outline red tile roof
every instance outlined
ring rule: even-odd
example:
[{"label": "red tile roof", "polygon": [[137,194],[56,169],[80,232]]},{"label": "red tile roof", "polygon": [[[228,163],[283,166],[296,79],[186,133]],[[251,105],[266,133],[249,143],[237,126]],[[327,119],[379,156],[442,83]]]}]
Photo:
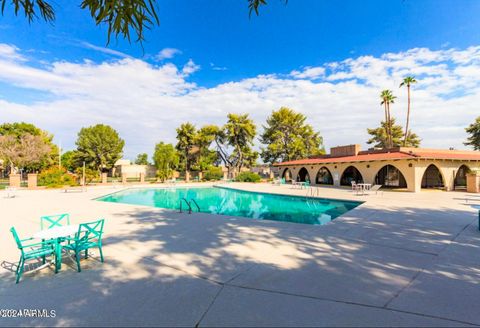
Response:
[{"label": "red tile roof", "polygon": [[333,157],[329,155],[325,155],[317,158],[311,158],[289,161],[275,164],[276,166],[299,165],[303,165],[329,163],[360,162],[369,161],[397,160],[404,159],[431,159],[454,160],[469,160],[480,161],[480,152],[474,151],[461,151],[439,150],[424,149],[398,148],[400,150],[394,151],[362,151],[357,155]]}]

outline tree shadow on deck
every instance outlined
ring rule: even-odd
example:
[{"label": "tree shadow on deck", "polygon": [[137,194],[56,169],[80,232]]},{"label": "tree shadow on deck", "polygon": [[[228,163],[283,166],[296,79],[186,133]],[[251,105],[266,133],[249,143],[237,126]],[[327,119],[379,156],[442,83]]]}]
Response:
[{"label": "tree shadow on deck", "polygon": [[[101,264],[93,260],[82,261],[83,272],[79,273],[67,264],[58,275],[26,276],[18,286],[5,273],[1,273],[0,308],[44,308],[57,310],[56,318],[10,320],[0,325],[141,325],[192,326],[198,324],[224,284],[229,285],[378,307],[384,307],[399,295],[421,271],[437,275],[436,268],[440,255],[475,219],[475,212],[405,208],[401,210],[355,210],[325,226],[315,226],[219,216],[200,213],[188,215],[154,209],[137,209],[129,211],[120,211],[107,219],[104,243],[105,263]],[[480,293],[480,287],[459,274],[457,278]],[[108,231],[108,220],[116,220],[116,231]],[[420,288],[416,296],[428,293]],[[471,270],[464,268],[464,274],[470,274]]]}]

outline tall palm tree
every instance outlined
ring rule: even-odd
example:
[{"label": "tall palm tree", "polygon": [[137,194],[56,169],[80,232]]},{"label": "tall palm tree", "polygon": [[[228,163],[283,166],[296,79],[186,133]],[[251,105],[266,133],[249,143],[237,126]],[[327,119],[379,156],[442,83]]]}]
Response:
[{"label": "tall palm tree", "polygon": [[389,142],[389,138],[388,119],[388,109],[387,105],[388,101],[388,96],[389,90],[383,90],[380,95],[381,100],[382,98],[381,105],[385,106],[384,107],[385,119],[386,126],[385,124],[386,140],[387,138],[386,143],[388,146]]},{"label": "tall palm tree", "polygon": [[393,94],[391,90],[383,90],[381,93],[380,97],[382,100],[380,104],[384,106],[385,112],[386,131],[387,137],[387,147],[390,148],[393,146],[392,136],[391,131],[391,121],[390,108],[390,104],[393,104],[396,98]]},{"label": "tall palm tree", "polygon": [[405,148],[408,137],[409,130],[410,110],[411,106],[410,101],[411,97],[410,96],[410,88],[412,84],[417,83],[417,80],[412,76],[408,76],[404,78],[399,87],[406,86],[407,86],[408,100],[408,106],[406,124],[404,138],[403,145]]}]

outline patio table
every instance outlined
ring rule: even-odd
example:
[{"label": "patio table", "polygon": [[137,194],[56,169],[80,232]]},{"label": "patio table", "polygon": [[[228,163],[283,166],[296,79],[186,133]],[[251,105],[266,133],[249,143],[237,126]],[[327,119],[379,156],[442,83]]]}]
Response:
[{"label": "patio table", "polygon": [[356,190],[358,195],[361,190],[362,194],[363,195],[365,190],[370,190],[370,189],[372,185],[373,184],[367,183],[357,183],[356,186],[360,188]]},{"label": "patio table", "polygon": [[55,252],[56,256],[55,265],[57,270],[61,270],[62,256],[61,252],[62,250],[61,243],[63,238],[70,236],[74,234],[78,231],[79,225],[65,225],[67,226],[55,227],[39,231],[37,233],[33,234],[33,238],[45,240],[50,239],[56,239],[55,248]]}]

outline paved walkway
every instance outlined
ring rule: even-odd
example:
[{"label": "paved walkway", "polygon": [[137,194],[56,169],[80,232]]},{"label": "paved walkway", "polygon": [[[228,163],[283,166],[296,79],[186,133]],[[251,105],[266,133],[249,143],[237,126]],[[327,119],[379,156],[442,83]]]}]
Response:
[{"label": "paved walkway", "polygon": [[[464,193],[426,192],[419,194],[388,192],[379,195],[357,196],[346,190],[320,187],[319,194],[323,197],[364,200],[364,204],[324,226],[315,226],[201,214],[188,215],[155,208],[99,202],[91,199],[116,190],[97,187],[83,193],[64,193],[57,190],[39,191],[21,191],[18,198],[5,199],[0,191],[0,207],[2,211],[0,235],[0,309],[38,309],[55,310],[56,318],[0,318],[0,326],[22,325],[127,326],[426,326],[457,326],[480,325],[480,234],[477,221],[477,212],[467,205],[465,199],[480,199]],[[52,266],[40,267],[26,274],[19,285],[15,285],[12,271],[19,255],[8,230],[13,224],[24,237],[39,230],[39,215],[69,212],[75,223],[102,217],[106,218],[104,254],[107,262],[100,264],[96,255],[82,262],[83,271],[77,274],[73,261],[66,260],[61,272],[55,275]],[[235,184],[229,186],[249,190],[304,195],[306,191],[264,184]]]}]

